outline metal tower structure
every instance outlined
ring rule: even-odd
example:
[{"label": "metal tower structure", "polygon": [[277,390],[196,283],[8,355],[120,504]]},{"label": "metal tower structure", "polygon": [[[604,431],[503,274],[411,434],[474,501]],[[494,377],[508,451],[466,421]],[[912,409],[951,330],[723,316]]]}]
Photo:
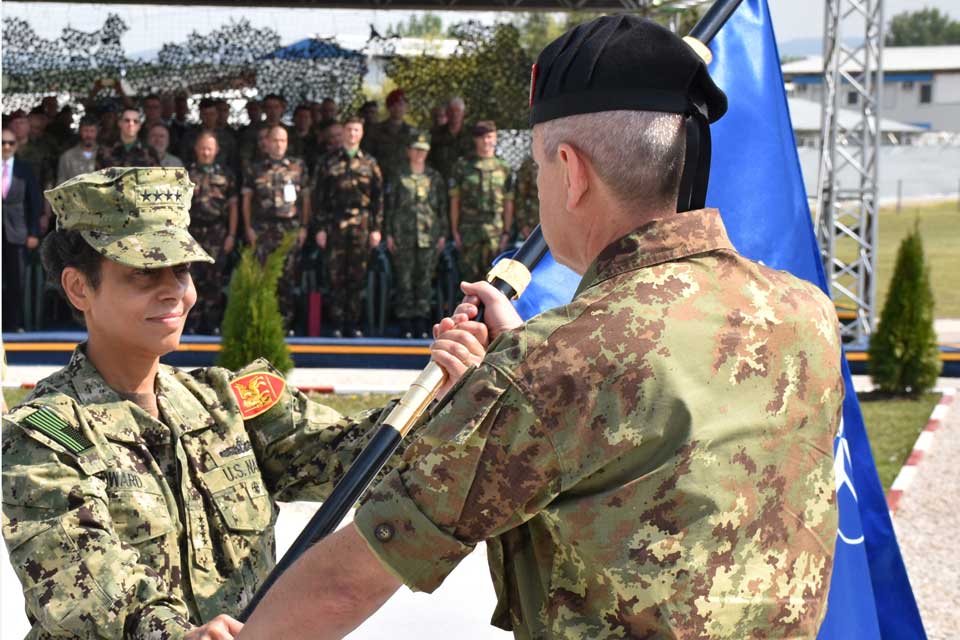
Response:
[{"label": "metal tower structure", "polygon": [[[824,267],[841,322],[841,335],[845,342],[865,344],[876,324],[876,278],[878,227],[878,173],[880,138],[880,110],[883,81],[883,0],[825,0],[825,11],[821,145],[817,195],[816,232]],[[860,116],[855,122],[842,122],[839,116],[841,107],[859,108]],[[864,34],[862,43],[851,48],[845,42]]]}]

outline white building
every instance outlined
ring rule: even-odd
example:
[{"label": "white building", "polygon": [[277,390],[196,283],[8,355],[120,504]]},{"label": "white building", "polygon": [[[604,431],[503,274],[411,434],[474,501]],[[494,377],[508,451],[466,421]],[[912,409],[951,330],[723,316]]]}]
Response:
[{"label": "white building", "polygon": [[[884,81],[882,95],[881,116],[932,131],[960,131],[960,46],[930,46],[926,47],[885,47],[883,51]],[[823,61],[821,56],[814,56],[782,65],[782,70],[790,95],[817,102],[822,99],[823,83]],[[841,107],[856,109],[860,103],[856,91],[844,89],[841,98]],[[845,69],[854,73],[860,70],[851,64]]]}]

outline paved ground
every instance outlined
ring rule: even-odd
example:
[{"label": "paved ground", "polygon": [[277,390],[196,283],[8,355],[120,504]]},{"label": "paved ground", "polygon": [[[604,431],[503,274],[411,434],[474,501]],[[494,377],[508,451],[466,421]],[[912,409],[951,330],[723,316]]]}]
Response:
[{"label": "paved ground", "polygon": [[[957,461],[960,457],[960,400],[955,399],[950,407],[947,417],[935,433],[931,450],[926,453],[917,468],[917,474],[901,499],[893,522],[915,596],[918,602],[929,640],[947,640],[957,638],[960,633],[960,554],[957,550],[956,533],[960,528],[960,477],[957,471]],[[941,381],[955,388],[960,388],[960,378]]]}]

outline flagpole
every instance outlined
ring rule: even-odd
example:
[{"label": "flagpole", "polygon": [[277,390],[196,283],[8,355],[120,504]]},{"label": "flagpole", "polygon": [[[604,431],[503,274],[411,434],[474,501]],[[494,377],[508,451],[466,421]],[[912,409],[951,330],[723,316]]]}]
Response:
[{"label": "flagpole", "polygon": [[[398,447],[401,441],[421,418],[445,381],[445,374],[440,367],[431,361],[392,410],[353,464],[247,604],[239,618],[240,622],[246,622],[272,585],[296,560],[314,544],[334,531]],[[548,249],[539,224],[511,258],[500,260],[487,275],[486,279],[508,298],[515,299],[521,295],[531,279],[531,273]],[[685,39],[709,65],[710,52],[707,46],[742,0],[717,0]],[[482,320],[483,312],[482,304],[477,318]]]}]

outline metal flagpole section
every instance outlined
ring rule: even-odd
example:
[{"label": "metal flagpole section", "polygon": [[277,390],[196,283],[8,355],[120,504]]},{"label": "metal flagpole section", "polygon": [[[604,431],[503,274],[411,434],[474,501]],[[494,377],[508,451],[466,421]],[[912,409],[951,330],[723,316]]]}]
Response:
[{"label": "metal flagpole section", "polygon": [[[882,52],[883,46],[883,0],[825,0],[825,15],[820,163],[818,178],[818,201],[815,220],[817,238],[832,297],[837,306],[843,341],[864,346],[876,324],[876,280],[878,225],[878,183],[881,103],[883,80]],[[846,120],[840,118],[840,108],[859,110],[860,118]],[[853,47],[844,42],[844,33],[856,38],[863,33],[863,42]]]}]

